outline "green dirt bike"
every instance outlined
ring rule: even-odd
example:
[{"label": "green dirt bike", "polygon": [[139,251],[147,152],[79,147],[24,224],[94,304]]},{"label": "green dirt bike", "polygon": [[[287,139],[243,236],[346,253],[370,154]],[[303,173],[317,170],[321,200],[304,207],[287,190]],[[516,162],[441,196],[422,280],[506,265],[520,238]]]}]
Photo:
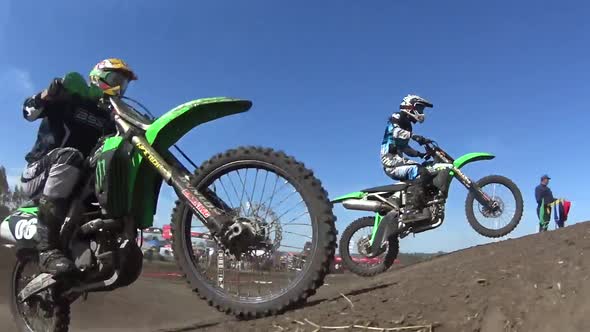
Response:
[{"label": "green dirt bike", "polygon": [[[64,77],[64,86],[71,96],[97,99],[103,109],[112,114],[117,126],[117,134],[101,139],[94,152],[86,159],[82,179],[71,196],[71,204],[60,234],[62,249],[75,263],[78,271],[72,276],[62,279],[38,271],[38,254],[35,248],[36,240],[37,207],[34,202],[21,207],[0,224],[0,237],[16,247],[17,261],[12,276],[10,305],[19,330],[32,332],[68,330],[71,303],[88,293],[110,291],[130,285],[140,276],[143,259],[138,240],[138,231],[152,226],[162,180],[171,186],[179,198],[172,213],[173,246],[175,259],[193,291],[217,309],[245,319],[274,314],[301,304],[321,286],[334,256],[336,245],[335,218],[332,213],[332,206],[319,180],[301,163],[283,153],[260,147],[241,147],[218,154],[191,173],[169,150],[181,137],[198,125],[222,117],[247,111],[252,106],[251,101],[221,97],[195,100],[181,105],[156,119],[139,112],[120,98],[103,96],[101,91],[88,86],[81,74],[71,73]],[[287,269],[285,263],[286,257],[303,254],[305,258],[300,269]]]},{"label": "green dirt bike", "polygon": [[[404,216],[420,211],[407,211],[405,208],[410,189],[415,184],[403,182],[354,192],[334,199],[332,203],[341,203],[346,209],[376,212],[374,217],[362,217],[352,222],[343,233],[339,245],[341,258],[345,266],[357,275],[372,276],[385,271],[391,267],[399,252],[399,239],[411,234],[419,233],[439,227],[443,222],[445,214],[445,205],[451,180],[455,178],[469,190],[465,205],[465,210],[469,224],[481,235],[493,238],[504,236],[510,233],[520,222],[523,211],[523,200],[520,190],[510,179],[497,175],[487,176],[475,182],[468,178],[461,170],[463,166],[473,162],[494,159],[493,155],[486,153],[469,153],[455,160],[433,141],[427,139],[420,142],[426,149],[425,161],[430,158],[434,160],[423,163],[423,166],[443,173],[443,193],[432,184],[427,185],[423,197],[425,213],[429,217],[424,219],[404,220]],[[499,222],[504,216],[509,221],[500,226]],[[481,220],[476,217],[476,212],[484,218]],[[502,191],[507,191],[507,196],[502,197]],[[482,221],[495,221],[491,225]],[[362,263],[362,261],[372,261],[368,264]]]}]

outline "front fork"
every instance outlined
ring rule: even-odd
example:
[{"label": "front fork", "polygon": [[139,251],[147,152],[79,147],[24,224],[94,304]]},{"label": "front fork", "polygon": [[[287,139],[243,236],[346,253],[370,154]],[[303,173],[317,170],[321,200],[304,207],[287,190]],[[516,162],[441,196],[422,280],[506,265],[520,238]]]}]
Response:
[{"label": "front fork", "polygon": [[[496,203],[485,193],[481,189],[479,186],[463,173],[462,173],[460,169],[453,166],[449,173],[449,179],[447,185],[447,192],[450,188],[450,183],[455,176],[468,190],[474,194],[475,198],[479,203],[488,208],[494,208]],[[447,158],[449,156],[438,151],[436,153],[437,157],[445,163],[452,164],[454,160]],[[445,193],[445,197],[446,195],[449,193]]]},{"label": "front fork", "polygon": [[135,146],[145,159],[149,161],[150,163],[166,182],[174,188],[178,194],[212,233],[212,235],[220,235],[225,226],[231,222],[231,218],[203,195],[190,185],[189,173],[183,166],[179,175],[172,166],[157,153],[144,137],[136,135],[131,137],[131,143]]},{"label": "front fork", "polygon": [[491,209],[495,208],[496,202],[485,193],[480,187],[457,168],[453,168],[451,174],[455,176],[468,190],[474,194],[474,198],[483,206]]},{"label": "front fork", "polygon": [[[173,169],[179,173],[178,176],[184,179],[186,179],[191,187],[192,189],[192,183],[190,185],[191,173],[173,154],[168,151],[167,150],[164,159],[170,164],[172,164]],[[214,206],[226,213],[232,212],[232,208],[224,201],[214,192],[207,188],[205,188],[204,191],[205,200],[209,200]]]}]

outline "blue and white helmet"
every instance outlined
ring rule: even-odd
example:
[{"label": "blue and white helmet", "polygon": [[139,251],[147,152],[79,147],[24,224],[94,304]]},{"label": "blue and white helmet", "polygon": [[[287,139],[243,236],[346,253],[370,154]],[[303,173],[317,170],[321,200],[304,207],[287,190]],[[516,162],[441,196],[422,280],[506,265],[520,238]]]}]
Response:
[{"label": "blue and white helmet", "polygon": [[426,107],[432,108],[434,105],[427,100],[419,96],[410,94],[404,97],[400,105],[400,111],[408,115],[413,123],[420,122],[418,123],[423,123],[425,118],[424,111]]}]

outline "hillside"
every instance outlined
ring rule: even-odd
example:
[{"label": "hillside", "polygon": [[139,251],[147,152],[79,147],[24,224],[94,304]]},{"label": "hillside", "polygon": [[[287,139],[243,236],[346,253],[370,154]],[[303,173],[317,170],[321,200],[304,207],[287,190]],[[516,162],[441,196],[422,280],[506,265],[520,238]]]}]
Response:
[{"label": "hillside", "polygon": [[205,330],[312,331],[316,329],[310,322],[327,326],[367,325],[380,328],[433,324],[436,332],[476,331],[483,332],[513,331],[564,332],[590,331],[590,222],[585,222],[554,231],[466,249],[368,279],[359,279],[339,289],[351,302],[339,294],[326,300],[312,301],[307,307],[275,317],[248,322],[227,322],[209,327]]},{"label": "hillside", "polygon": [[[340,326],[361,325],[373,327],[372,331],[388,328],[419,325],[434,326],[433,332],[581,332],[590,331],[590,221],[570,226],[559,230],[471,248],[440,256],[414,265],[402,267],[396,266],[389,272],[373,278],[365,279],[349,274],[336,274],[327,276],[326,283],[305,307],[274,317],[248,321],[241,321],[214,310],[187,288],[184,281],[168,276],[169,264],[146,264],[143,277],[131,286],[111,293],[91,294],[87,302],[77,302],[72,308],[72,325],[70,331],[99,332],[114,331],[162,332],[217,331],[319,331],[312,324],[327,326]],[[8,288],[0,286],[0,331],[14,331],[8,304]],[[7,286],[13,262],[13,253],[0,247],[0,282]],[[338,331],[367,331],[367,329],[355,328]],[[404,331],[430,331],[405,329]]]}]

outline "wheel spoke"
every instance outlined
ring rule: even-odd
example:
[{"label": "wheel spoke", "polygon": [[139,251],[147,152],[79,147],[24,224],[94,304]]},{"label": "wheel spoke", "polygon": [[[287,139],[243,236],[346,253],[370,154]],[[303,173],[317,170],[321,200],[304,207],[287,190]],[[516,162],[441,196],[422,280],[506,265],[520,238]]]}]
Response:
[{"label": "wheel spoke", "polygon": [[[373,227],[373,220],[365,221],[361,219],[361,224],[355,231],[353,228],[353,232],[350,236],[348,244],[348,251],[350,255],[350,258],[354,265],[361,267],[362,265],[363,269],[369,269],[380,264],[385,258],[387,254],[387,250],[375,257],[370,259],[370,261],[366,262],[358,261],[361,259],[367,259],[367,256],[365,254],[358,251],[360,245],[361,247],[365,246],[359,244],[363,242],[369,243],[368,242],[371,236]],[[362,223],[366,223],[367,223],[363,226]]]},{"label": "wheel spoke", "polygon": [[[483,217],[483,221],[477,221],[484,226],[488,224],[496,229],[500,229],[508,225],[516,213],[516,203],[515,198],[509,188],[500,183],[490,183],[481,188],[489,197],[491,194],[491,199],[498,204],[500,209],[499,213],[493,212],[486,212],[486,208],[478,203],[473,208]],[[504,191],[508,191],[508,195],[504,195]],[[486,187],[488,187],[486,191]]]},{"label": "wheel spoke", "polygon": [[283,233],[291,234],[296,235],[297,235],[311,239],[314,239],[311,236],[299,233],[287,231],[283,231]]},{"label": "wheel spoke", "polygon": [[220,183],[225,193],[229,203],[230,203],[231,206],[233,206],[233,202],[231,200],[230,196],[227,191],[223,183],[222,178],[219,178],[218,180]]},{"label": "wheel spoke", "polygon": [[[295,190],[288,195],[276,205],[276,206],[280,206],[283,203],[294,194],[295,194],[299,193]],[[275,206],[271,206],[271,209],[274,209],[275,207]],[[302,199],[301,201],[303,201]]]},{"label": "wheel spoke", "polygon": [[292,207],[290,208],[285,212],[276,218],[279,220],[288,213],[292,211],[296,208],[302,203],[305,201],[301,200],[299,202]]},{"label": "wheel spoke", "polygon": [[249,206],[248,210],[250,210],[254,207],[252,207],[252,203],[246,191],[247,175],[248,169],[246,169],[244,177],[244,180],[242,180],[242,178],[239,172],[240,171],[236,171],[237,174],[241,184],[242,184],[242,192],[240,200],[240,204],[242,205],[244,195],[246,195],[246,200],[247,198]]},{"label": "wheel spoke", "polygon": [[[250,194],[251,200],[251,202],[254,201],[254,194],[256,189],[257,181],[259,171],[260,170],[256,169],[255,178],[254,177],[254,182],[251,195]],[[257,210],[254,212],[256,213],[259,211]]]},{"label": "wheel spoke", "polygon": [[291,224],[291,222],[296,220],[301,217],[307,214],[309,214],[308,210],[307,212],[306,210],[305,212],[298,216],[292,219],[288,222],[283,225]]},{"label": "wheel spoke", "polygon": [[286,245],[281,245],[281,248],[288,248],[293,249],[302,250],[305,248],[301,247],[297,247]]},{"label": "wheel spoke", "polygon": [[[234,184],[233,183],[233,182],[230,176],[228,175],[225,176],[230,179],[230,182],[236,196],[236,198],[239,198],[239,194],[238,194]],[[242,213],[242,203],[240,199],[239,204],[239,208]]]},{"label": "wheel spoke", "polygon": [[286,223],[282,225],[282,227],[291,226],[307,226],[311,227],[313,225],[309,224],[295,223]]},{"label": "wheel spoke", "polygon": [[[276,177],[275,182],[273,188],[273,192],[271,196],[270,201],[268,205],[269,207],[272,206],[272,202],[274,198],[275,193],[279,178],[278,174],[276,174]],[[269,209],[268,209],[263,218],[263,220],[267,218]]]},{"label": "wheel spoke", "polygon": [[[255,301],[266,301],[284,293],[300,280],[311,260],[309,246],[316,246],[317,237],[310,212],[306,202],[314,198],[304,196],[289,179],[293,179],[293,175],[280,168],[268,167],[266,162],[263,167],[249,166],[227,166],[216,173],[208,173],[205,178],[209,181],[204,184],[231,208],[235,213],[232,217],[254,233],[253,239],[238,238],[241,247],[226,246],[232,250],[240,252],[237,257],[218,249],[212,259],[210,251],[213,247],[217,248],[216,239],[193,238],[189,235],[185,238],[193,243],[187,246],[194,257],[192,260],[197,272],[213,287],[226,296]],[[187,231],[206,232],[205,227],[198,218],[194,217],[193,223],[186,226]],[[216,256],[223,257],[224,268],[220,269]],[[220,271],[223,271],[223,286],[217,282]]]},{"label": "wheel spoke", "polygon": [[260,201],[262,202],[266,187],[267,180],[269,172],[267,171],[266,170],[265,178],[263,186],[259,200]]}]

